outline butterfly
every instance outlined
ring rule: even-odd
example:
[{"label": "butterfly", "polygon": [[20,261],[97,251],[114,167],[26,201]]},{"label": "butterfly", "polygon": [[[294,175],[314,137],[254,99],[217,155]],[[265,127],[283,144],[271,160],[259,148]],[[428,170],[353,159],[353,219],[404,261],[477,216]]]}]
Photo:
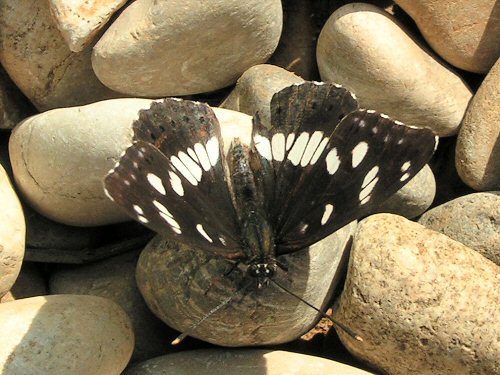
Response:
[{"label": "butterfly", "polygon": [[151,229],[174,240],[212,253],[247,266],[247,273],[257,281],[259,287],[267,285],[279,267],[284,268],[277,260],[277,256],[301,250],[329,235],[354,220],[368,215],[382,202],[406,184],[430,159],[437,145],[438,138],[430,129],[410,127],[372,110],[359,109],[355,95],[337,84],[305,82],[284,88],[272,97],[270,125],[262,123],[257,113],[253,119],[252,139],[249,145],[237,139],[233,140],[226,155],[223,148],[220,125],[212,109],[207,104],[174,98],[152,103],[150,109],[140,111],[138,119],[133,123],[133,143],[104,179],[105,193],[132,217]]}]

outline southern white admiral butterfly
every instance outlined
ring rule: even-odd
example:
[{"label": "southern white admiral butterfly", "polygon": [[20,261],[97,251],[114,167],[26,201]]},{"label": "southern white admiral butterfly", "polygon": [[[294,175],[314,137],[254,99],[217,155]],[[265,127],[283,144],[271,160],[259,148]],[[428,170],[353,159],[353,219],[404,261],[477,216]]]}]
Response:
[{"label": "southern white admiral butterfly", "polygon": [[354,96],[347,90],[335,84],[306,82],[283,89],[274,95],[271,102],[271,127],[265,126],[256,114],[253,121],[252,144],[247,146],[235,139],[225,156],[218,120],[208,105],[192,101],[169,98],[152,104],[150,109],[141,111],[133,126],[134,132],[133,143],[104,180],[106,194],[131,216],[151,229],[174,240],[211,252],[246,265],[248,274],[256,280],[259,287],[266,285],[277,269],[277,255],[298,251],[318,241],[352,221],[367,215],[378,205],[406,184],[430,159],[437,144],[437,138],[430,129],[410,127],[372,110],[360,110]]}]

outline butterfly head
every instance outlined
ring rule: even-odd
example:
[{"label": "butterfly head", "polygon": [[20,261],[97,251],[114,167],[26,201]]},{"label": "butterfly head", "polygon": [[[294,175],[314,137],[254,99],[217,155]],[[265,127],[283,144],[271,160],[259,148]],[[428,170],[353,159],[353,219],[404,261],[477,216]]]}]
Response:
[{"label": "butterfly head", "polygon": [[247,270],[248,275],[256,279],[258,284],[259,289],[268,285],[269,283],[269,279],[273,277],[277,269],[277,265],[275,261],[270,260],[265,262],[260,261],[250,264]]}]

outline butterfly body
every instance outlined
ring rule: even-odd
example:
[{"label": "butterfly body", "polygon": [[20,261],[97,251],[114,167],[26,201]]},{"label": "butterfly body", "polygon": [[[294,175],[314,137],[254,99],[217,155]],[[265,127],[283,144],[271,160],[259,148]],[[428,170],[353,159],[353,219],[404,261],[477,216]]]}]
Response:
[{"label": "butterfly body", "polygon": [[105,192],[133,217],[155,231],[175,240],[247,266],[247,274],[256,280],[258,287],[265,286],[281,266],[277,261],[277,256],[306,248],[352,221],[368,214],[378,205],[403,186],[422,168],[432,155],[438,141],[431,130],[408,127],[374,111],[359,110],[355,97],[347,90],[336,85],[307,82],[286,88],[274,95],[271,104],[271,126],[263,125],[255,115],[250,146],[234,139],[227,156],[223,150],[220,126],[212,110],[206,104],[176,99],[166,99],[152,104],[151,108],[140,112],[139,118],[134,124],[134,140],[115,167],[105,178]]}]

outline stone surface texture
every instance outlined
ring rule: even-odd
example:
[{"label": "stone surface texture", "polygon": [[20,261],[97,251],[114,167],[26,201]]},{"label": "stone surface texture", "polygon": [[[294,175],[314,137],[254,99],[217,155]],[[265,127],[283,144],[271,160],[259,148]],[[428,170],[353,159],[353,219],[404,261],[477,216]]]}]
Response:
[{"label": "stone surface texture", "polygon": [[18,122],[34,113],[34,109],[27,99],[14,84],[1,65],[0,66],[0,129],[12,129]]},{"label": "stone surface texture", "polygon": [[376,214],[360,222],[353,244],[346,283],[335,316],[364,338],[364,342],[357,341],[337,330],[345,346],[359,358],[388,373],[396,375],[438,374],[442,375],[455,374],[497,374],[500,370],[500,349],[498,342],[500,331],[500,310],[497,305],[500,298],[500,267],[468,247],[443,235],[396,215]]},{"label": "stone surface texture", "polygon": [[0,298],[8,292],[16,280],[20,271],[25,250],[25,234],[26,232],[24,214],[18,198],[11,184],[9,177],[0,164],[0,205],[1,209],[0,214]]},{"label": "stone surface texture", "polygon": [[152,375],[165,374],[188,375],[201,374],[205,375],[234,374],[237,372],[246,375],[300,375],[304,374],[311,375],[337,374],[346,375],[368,375],[372,373],[345,364],[318,357],[284,351],[254,350],[249,349],[243,350],[212,349],[208,350],[201,350],[189,351],[158,357],[135,365],[125,371],[123,375]]},{"label": "stone surface texture", "polygon": [[296,75],[282,68],[268,64],[260,64],[252,67],[243,73],[243,74],[238,80],[235,87],[220,106],[221,107],[245,113],[253,117],[258,111],[261,121],[265,124],[270,124],[270,103],[273,95],[282,89],[297,83],[305,81]]},{"label": "stone surface texture", "polygon": [[500,58],[486,77],[470,103],[464,118],[457,140],[455,159],[457,171],[463,181],[475,190],[500,190],[500,72]]},{"label": "stone surface texture", "polygon": [[447,202],[424,213],[419,220],[419,223],[430,229],[440,232],[456,240],[477,251],[484,256],[500,266],[500,192],[483,192],[463,196]]},{"label": "stone surface texture", "polygon": [[[299,337],[310,329],[319,319],[318,313],[291,295],[281,290],[274,284],[258,289],[256,283],[239,267],[229,272],[235,266],[225,259],[163,239],[158,236],[152,240],[141,254],[137,268],[137,283],[146,302],[155,315],[177,330],[185,331],[223,301],[232,296],[232,300],[224,307],[196,327],[191,336],[222,346],[249,346],[284,343]],[[318,308],[324,308],[339,281],[355,224],[354,222],[307,249],[278,257],[279,261],[287,265],[288,271],[278,270],[274,278],[279,283]],[[248,285],[244,292],[240,289]]]},{"label": "stone surface texture", "polygon": [[49,0],[50,10],[55,21],[70,50],[74,52],[79,52],[86,48],[93,40],[95,36],[102,27],[106,25],[111,16],[127,2],[124,0]]},{"label": "stone surface texture", "polygon": [[0,368],[3,375],[119,375],[127,364],[133,349],[134,339],[130,323],[127,316],[119,306],[107,299],[92,296],[60,295],[33,297],[0,304],[0,329],[2,333],[2,345],[0,345]]},{"label": "stone surface texture", "polygon": [[449,63],[459,68],[476,73],[487,73],[500,55],[500,44],[498,40],[500,33],[500,9],[496,0],[477,0],[473,1],[455,0],[423,0],[419,1],[407,0],[394,0],[401,7],[413,18],[422,34],[433,49],[437,53]]},{"label": "stone surface texture", "polygon": [[14,82],[40,111],[56,108],[87,104],[93,102],[118,96],[122,96],[105,87],[97,78],[92,69],[90,58],[91,48],[86,49],[78,53],[73,53],[67,46],[50,13],[48,1],[13,0],[0,1],[0,46],[0,62]]},{"label": "stone surface texture", "polygon": [[130,95],[154,97],[188,95],[216,90],[233,84],[242,73],[251,66],[265,62],[275,50],[281,34],[282,24],[281,0],[250,0],[242,2],[237,0],[218,0],[207,2],[192,0],[175,0],[167,1],[137,0],[128,6],[113,23],[95,46],[92,57],[93,68],[100,80],[111,89]]},{"label": "stone surface texture", "polygon": [[455,135],[472,94],[470,90],[458,75],[446,68],[414,41],[392,16],[373,5],[360,3],[352,3],[337,9],[330,17],[324,26],[318,39],[317,60],[322,80],[341,84],[356,94],[361,107],[378,110],[409,125],[432,128],[439,136],[448,136]]},{"label": "stone surface texture", "polygon": [[177,335],[176,331],[171,330],[154,316],[146,305],[137,287],[135,279],[135,271],[137,259],[137,252],[130,252],[125,254],[80,267],[62,266],[51,274],[49,285],[52,294],[69,294],[92,295],[107,298],[121,306],[130,318],[134,330],[135,346],[131,361],[145,360],[165,353],[174,348],[169,344]]}]

